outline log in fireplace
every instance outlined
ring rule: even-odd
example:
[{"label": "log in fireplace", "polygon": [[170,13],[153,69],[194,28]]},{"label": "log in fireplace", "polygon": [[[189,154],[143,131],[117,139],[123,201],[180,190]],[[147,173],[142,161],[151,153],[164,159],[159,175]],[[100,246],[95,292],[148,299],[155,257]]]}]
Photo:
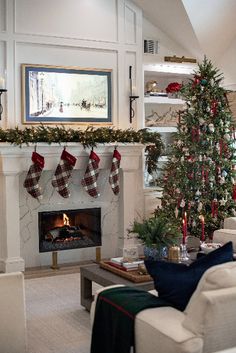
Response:
[{"label": "log in fireplace", "polygon": [[101,246],[101,208],[88,208],[86,209],[65,210],[41,212],[38,213],[39,235],[39,252],[45,252],[65,250],[71,249]]}]

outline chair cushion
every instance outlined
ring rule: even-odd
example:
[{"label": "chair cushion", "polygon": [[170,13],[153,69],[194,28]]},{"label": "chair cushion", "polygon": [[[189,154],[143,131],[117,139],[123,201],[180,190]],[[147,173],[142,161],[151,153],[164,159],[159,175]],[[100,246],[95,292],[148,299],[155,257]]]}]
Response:
[{"label": "chair cushion", "polygon": [[154,284],[160,298],[164,299],[172,304],[177,309],[183,311],[187,305],[192,295],[196,288],[201,277],[206,270],[213,266],[228,262],[233,260],[233,251],[232,242],[228,242],[228,243],[205,256],[200,258],[188,266],[185,264],[180,264],[162,261],[152,261],[146,260],[145,263],[147,270],[154,280]]}]

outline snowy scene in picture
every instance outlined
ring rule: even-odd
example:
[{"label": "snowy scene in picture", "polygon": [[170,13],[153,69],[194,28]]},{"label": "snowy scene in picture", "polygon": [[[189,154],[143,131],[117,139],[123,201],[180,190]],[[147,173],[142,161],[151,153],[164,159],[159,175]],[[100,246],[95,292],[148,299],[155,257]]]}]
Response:
[{"label": "snowy scene in picture", "polygon": [[77,117],[86,119],[87,117],[94,118],[108,118],[108,79],[107,75],[82,73],[38,71],[33,70],[29,72],[29,117],[36,117],[73,118]]}]

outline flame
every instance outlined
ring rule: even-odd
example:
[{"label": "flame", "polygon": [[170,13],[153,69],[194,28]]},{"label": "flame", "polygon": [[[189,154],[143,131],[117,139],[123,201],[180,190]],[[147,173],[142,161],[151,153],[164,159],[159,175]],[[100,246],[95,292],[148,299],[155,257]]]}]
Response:
[{"label": "flame", "polygon": [[63,221],[64,225],[68,225],[69,226],[70,225],[69,221],[69,217],[65,214],[63,214]]}]

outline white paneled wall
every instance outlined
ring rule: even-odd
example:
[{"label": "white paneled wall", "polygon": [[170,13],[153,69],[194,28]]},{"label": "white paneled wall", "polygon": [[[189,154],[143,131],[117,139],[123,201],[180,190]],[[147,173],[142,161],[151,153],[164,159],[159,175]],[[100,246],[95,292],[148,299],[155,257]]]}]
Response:
[{"label": "white paneled wall", "polygon": [[118,31],[117,24],[117,1],[115,0],[69,0],[44,0],[15,0],[15,33],[50,36],[64,38],[87,39],[91,40],[117,42],[117,35]]},{"label": "white paneled wall", "polygon": [[6,16],[5,18],[6,10],[6,0],[0,0],[0,32],[2,32],[6,31]]},{"label": "white paneled wall", "polygon": [[[4,110],[3,118],[0,127],[7,127],[22,126],[21,77],[21,63],[68,66],[74,66],[85,68],[112,69],[112,122],[114,126],[121,128],[130,128],[129,117],[129,66],[133,65],[133,81],[138,95],[142,95],[142,82],[140,73],[142,72],[142,11],[127,0],[42,0],[0,0],[0,71],[5,68],[7,72],[7,87],[8,91],[3,100]],[[136,105],[136,115],[132,127],[136,128],[141,126],[142,116],[142,105],[140,100]]]}]

